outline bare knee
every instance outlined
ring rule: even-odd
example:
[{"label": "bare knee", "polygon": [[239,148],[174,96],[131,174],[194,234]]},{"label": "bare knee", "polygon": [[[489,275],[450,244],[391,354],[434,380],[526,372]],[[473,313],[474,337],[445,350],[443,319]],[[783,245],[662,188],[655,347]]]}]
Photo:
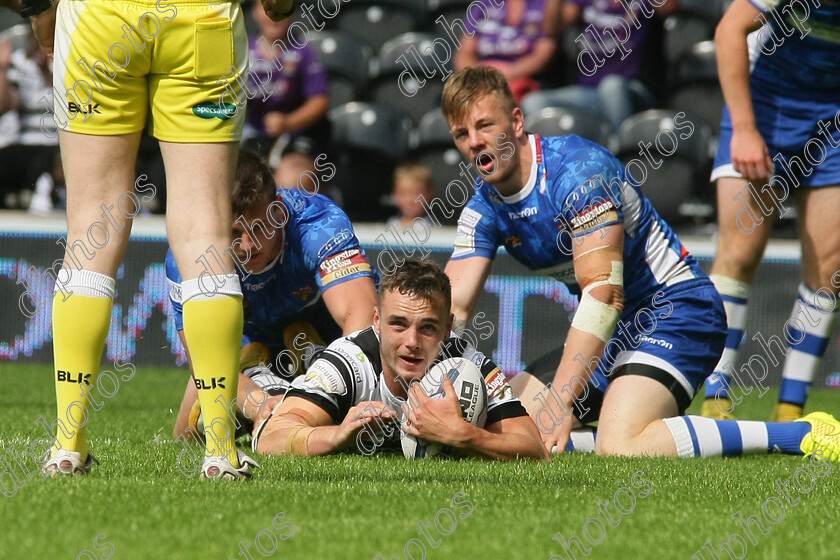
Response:
[{"label": "bare knee", "polygon": [[608,434],[602,434],[599,432],[596,437],[595,446],[595,454],[603,456],[630,456],[635,454],[631,444],[633,438],[624,437]]},{"label": "bare knee", "polygon": [[712,274],[718,274],[746,282],[752,282],[760,262],[767,242],[760,235],[755,236],[722,236],[719,240],[715,259],[712,270]]},{"label": "bare knee", "polygon": [[803,273],[803,279],[805,283],[811,290],[816,291],[829,292],[837,296],[840,292],[840,250],[831,254],[824,254],[819,256],[816,261],[809,266],[808,259],[804,262]]}]

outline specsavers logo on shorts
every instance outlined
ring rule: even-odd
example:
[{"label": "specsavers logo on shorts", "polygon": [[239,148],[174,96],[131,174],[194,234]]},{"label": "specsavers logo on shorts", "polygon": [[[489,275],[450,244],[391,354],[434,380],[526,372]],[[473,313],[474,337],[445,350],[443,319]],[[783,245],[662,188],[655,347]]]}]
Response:
[{"label": "specsavers logo on shorts", "polygon": [[196,116],[207,119],[218,118],[222,120],[226,120],[232,118],[235,114],[237,110],[236,106],[232,104],[227,104],[221,105],[210,102],[206,102],[193,106],[193,112]]}]

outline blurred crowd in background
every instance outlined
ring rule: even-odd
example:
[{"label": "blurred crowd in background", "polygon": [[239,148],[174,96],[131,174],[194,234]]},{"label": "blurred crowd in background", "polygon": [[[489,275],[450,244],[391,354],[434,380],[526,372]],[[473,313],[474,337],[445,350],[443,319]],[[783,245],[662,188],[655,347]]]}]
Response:
[{"label": "blurred crowd in background", "polygon": [[[276,24],[267,17],[259,3],[244,4],[251,51],[250,75],[245,85],[248,102],[243,146],[262,152],[276,172],[279,187],[299,187],[296,173],[309,169],[319,156],[336,165],[336,174],[315,186],[342,206],[354,221],[404,221],[423,215],[417,196],[444,198],[449,182],[462,179],[459,156],[438,105],[446,74],[467,66],[490,65],[503,71],[526,116],[526,130],[546,135],[577,134],[606,146],[624,162],[640,158],[639,142],[651,143],[660,131],[672,131],[678,113],[695,128],[690,138],[680,142],[657,169],[650,166],[642,188],[668,222],[684,228],[701,227],[714,221],[714,193],[709,178],[723,104],[715,62],[714,29],[729,2],[725,0],[658,0],[655,7],[647,0],[355,0],[320,11],[300,2],[297,15]],[[0,23],[0,135],[0,206],[44,214],[64,209],[64,187],[55,126],[45,114],[44,96],[51,100],[51,70],[27,26],[8,11]],[[157,186],[158,197],[143,210],[148,213],[165,213],[165,178],[157,142],[144,136],[136,171]],[[319,12],[336,16],[315,18]]]}]

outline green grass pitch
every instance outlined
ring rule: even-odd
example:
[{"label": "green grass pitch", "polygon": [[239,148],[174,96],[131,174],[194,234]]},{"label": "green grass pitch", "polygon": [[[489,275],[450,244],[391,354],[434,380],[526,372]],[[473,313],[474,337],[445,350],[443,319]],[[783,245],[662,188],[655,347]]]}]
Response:
[{"label": "green grass pitch", "polygon": [[[90,445],[103,463],[88,477],[42,481],[36,474],[11,497],[0,496],[0,559],[233,559],[237,558],[316,559],[406,559],[406,549],[412,559],[569,559],[552,535],[576,536],[591,548],[588,558],[645,559],[691,559],[707,540],[717,549],[735,532],[746,538],[746,557],[757,559],[827,559],[840,557],[836,538],[840,526],[840,465],[834,465],[826,477],[816,477],[811,491],[804,495],[791,486],[795,507],[785,503],[784,517],[763,536],[753,522],[754,545],[731,515],[762,516],[762,503],[777,494],[776,479],[790,480],[806,460],[781,455],[702,460],[604,458],[581,454],[556,457],[549,463],[456,461],[408,461],[398,457],[369,458],[345,456],[307,459],[258,457],[263,467],[249,483],[209,483],[183,476],[175,466],[181,446],[171,441],[171,428],[185,381],[183,371],[141,368],[89,422]],[[0,368],[0,444],[20,450],[43,432],[34,422],[40,414],[52,421],[55,403],[49,365],[4,364]],[[766,419],[775,398],[772,390],[761,399],[748,399],[736,410],[740,418]],[[813,392],[808,408],[840,412],[840,393],[824,390]],[[611,527],[597,509],[604,501],[617,526]],[[636,505],[626,515],[617,512],[613,503],[616,495],[627,512],[633,494]],[[427,525],[431,543],[417,532],[420,521]],[[585,524],[591,538],[603,541],[592,547],[583,534]],[[415,544],[405,545],[413,538],[424,542],[425,557]],[[435,514],[445,533],[436,530]],[[718,552],[720,560],[729,559],[727,552]],[[573,547],[577,559],[587,557]],[[251,547],[241,554],[240,542]],[[733,540],[734,553],[742,552]],[[779,512],[768,506],[771,517]],[[803,485],[809,480],[803,469]]]}]

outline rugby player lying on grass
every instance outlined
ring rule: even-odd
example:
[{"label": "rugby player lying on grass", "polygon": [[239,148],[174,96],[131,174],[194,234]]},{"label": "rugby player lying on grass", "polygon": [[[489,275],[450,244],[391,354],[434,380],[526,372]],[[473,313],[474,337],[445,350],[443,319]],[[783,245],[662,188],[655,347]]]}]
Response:
[{"label": "rugby player lying on grass", "polygon": [[[413,436],[454,448],[460,454],[497,459],[531,458],[546,459],[548,455],[535,425],[511,390],[498,366],[457,337],[449,338],[452,324],[450,283],[443,271],[434,263],[407,259],[395,272],[382,280],[372,327],[334,341],[308,369],[305,376],[296,380],[271,413],[264,407],[267,417],[255,430],[253,443],[255,452],[272,454],[323,455],[348,449],[357,443],[357,437],[362,430],[383,430],[383,449],[399,449],[400,430],[383,428],[393,427],[400,412],[409,408],[406,431]],[[487,386],[487,417],[483,429],[463,419],[459,401],[448,378],[444,382],[445,397],[437,400],[427,397],[415,381],[423,378],[430,361],[460,356],[479,365]],[[413,406],[404,408],[407,400]]]},{"label": "rugby player lying on grass", "polygon": [[[318,194],[303,194],[298,189],[276,190],[271,171],[258,154],[243,150],[239,155],[234,184],[233,207],[236,220],[233,226],[237,259],[244,264],[236,269],[243,287],[244,322],[237,401],[241,412],[249,420],[255,419],[259,405],[267,400],[269,388],[284,389],[295,375],[303,371],[303,364],[312,360],[316,351],[343,334],[351,333],[369,325],[376,300],[375,282],[376,274],[367,260],[346,214],[328,198]],[[189,379],[174,428],[174,435],[195,439],[204,432],[196,427],[200,411],[195,380]],[[165,259],[175,324],[185,348],[180,299],[180,275],[170,251]]]}]

